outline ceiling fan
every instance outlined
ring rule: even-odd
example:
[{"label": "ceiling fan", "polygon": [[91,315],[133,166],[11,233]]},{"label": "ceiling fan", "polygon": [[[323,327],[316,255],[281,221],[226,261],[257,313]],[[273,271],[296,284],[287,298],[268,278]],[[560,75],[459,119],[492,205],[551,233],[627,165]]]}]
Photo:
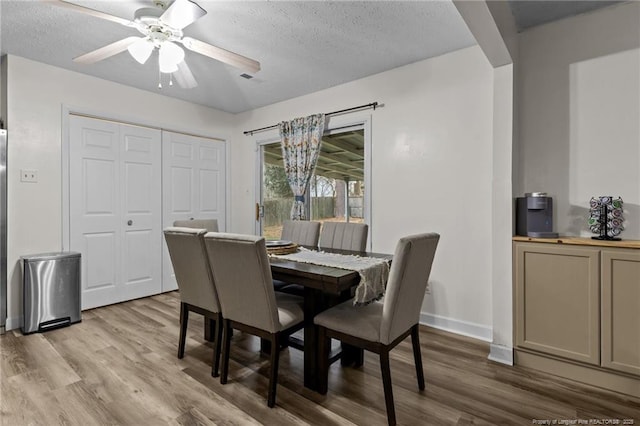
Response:
[{"label": "ceiling fan", "polygon": [[[169,74],[174,77],[179,85],[184,88],[196,87],[197,83],[184,59],[185,53],[180,44],[190,50],[248,72],[254,73],[260,70],[259,62],[241,55],[183,35],[183,29],[208,13],[192,0],[174,0],[169,6],[167,1],[153,0],[157,7],[143,8],[137,10],[132,21],[62,0],[55,0],[53,4],[136,29],[143,36],[131,36],[72,59],[77,63],[92,64],[127,50],[139,64],[145,64],[154,50],[158,50],[158,60],[159,72]],[[159,80],[159,88],[163,87]]]}]

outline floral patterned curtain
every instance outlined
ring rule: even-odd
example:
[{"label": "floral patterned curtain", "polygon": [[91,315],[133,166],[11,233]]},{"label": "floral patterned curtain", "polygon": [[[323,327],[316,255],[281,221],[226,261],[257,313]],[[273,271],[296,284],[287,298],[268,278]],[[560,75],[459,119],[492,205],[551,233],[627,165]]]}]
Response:
[{"label": "floral patterned curtain", "polygon": [[314,171],[320,150],[321,138],[324,131],[325,118],[324,114],[316,114],[306,117],[301,117],[288,122],[283,122],[279,124],[283,157],[284,167],[288,182],[295,197],[291,212],[291,220],[306,220],[305,209],[305,193],[310,179]]}]

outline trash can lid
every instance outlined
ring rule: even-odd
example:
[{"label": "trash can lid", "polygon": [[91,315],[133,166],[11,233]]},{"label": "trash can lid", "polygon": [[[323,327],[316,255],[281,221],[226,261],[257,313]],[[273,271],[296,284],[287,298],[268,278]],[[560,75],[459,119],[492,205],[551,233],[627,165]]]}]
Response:
[{"label": "trash can lid", "polygon": [[21,259],[27,261],[55,260],[59,259],[72,258],[80,257],[81,254],[78,252],[48,252],[50,253],[45,253],[29,255],[21,256]]}]

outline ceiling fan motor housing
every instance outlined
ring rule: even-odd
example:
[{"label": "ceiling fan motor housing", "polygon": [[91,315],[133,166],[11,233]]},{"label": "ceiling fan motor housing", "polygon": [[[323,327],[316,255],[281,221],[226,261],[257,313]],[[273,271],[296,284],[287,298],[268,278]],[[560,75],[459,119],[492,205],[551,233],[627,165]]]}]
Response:
[{"label": "ceiling fan motor housing", "polygon": [[154,4],[159,8],[160,8],[164,11],[167,7],[167,2],[163,0],[154,0]]},{"label": "ceiling fan motor housing", "polygon": [[157,46],[166,41],[173,41],[180,40],[183,36],[182,30],[176,29],[162,22],[160,18],[164,11],[158,8],[141,8],[136,11],[134,17],[134,21],[137,25],[136,27],[140,33],[146,36]]}]

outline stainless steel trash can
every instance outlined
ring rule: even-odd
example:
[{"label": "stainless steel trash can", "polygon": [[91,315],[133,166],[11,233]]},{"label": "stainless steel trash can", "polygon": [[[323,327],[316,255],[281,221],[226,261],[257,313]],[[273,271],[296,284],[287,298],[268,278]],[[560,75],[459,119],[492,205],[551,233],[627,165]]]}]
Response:
[{"label": "stainless steel trash can", "polygon": [[23,265],[23,323],[22,332],[26,334],[45,331],[81,321],[80,306],[80,253],[70,252],[58,252],[32,255],[21,257]]}]

